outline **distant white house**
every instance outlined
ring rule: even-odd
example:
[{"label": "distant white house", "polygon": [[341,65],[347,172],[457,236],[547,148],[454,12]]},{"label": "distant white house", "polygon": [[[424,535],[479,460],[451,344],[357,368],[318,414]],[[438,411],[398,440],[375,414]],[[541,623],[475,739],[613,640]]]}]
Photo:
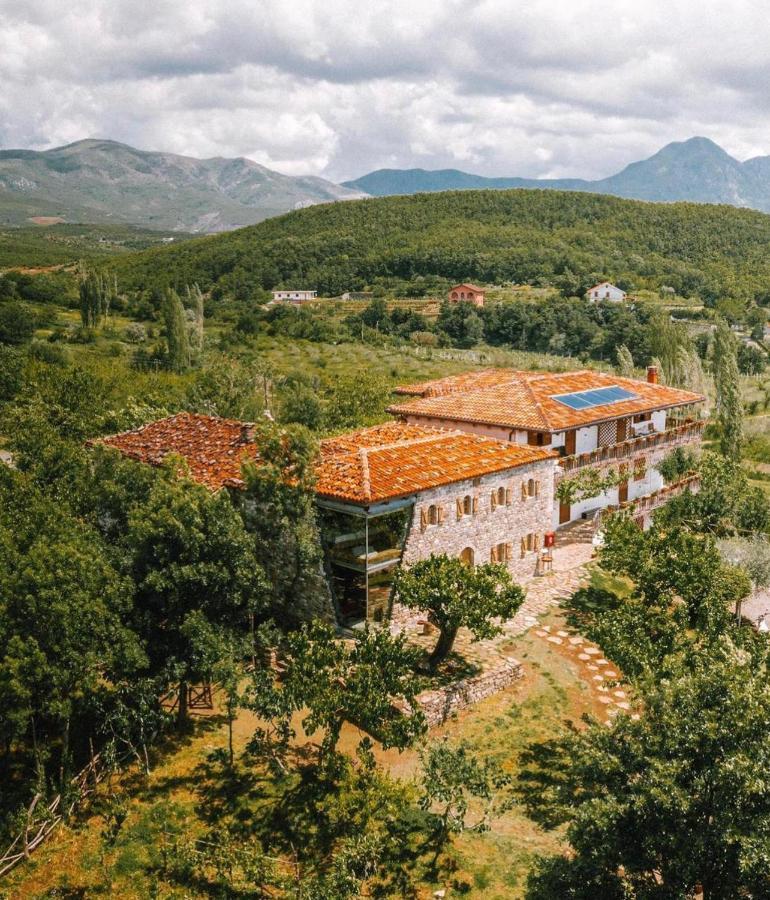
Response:
[{"label": "distant white house", "polygon": [[317,295],[317,291],[307,290],[273,290],[272,295],[274,301],[279,301],[302,302],[316,299]]},{"label": "distant white house", "polygon": [[603,282],[594,286],[587,291],[587,296],[591,302],[603,301],[618,302],[622,302],[626,299],[627,294],[616,286],[608,282]]}]

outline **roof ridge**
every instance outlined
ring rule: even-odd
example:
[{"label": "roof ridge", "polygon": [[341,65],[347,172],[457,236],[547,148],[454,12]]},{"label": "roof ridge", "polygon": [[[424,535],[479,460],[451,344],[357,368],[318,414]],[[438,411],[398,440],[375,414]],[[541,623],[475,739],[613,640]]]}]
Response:
[{"label": "roof ridge", "polygon": [[361,464],[362,474],[362,486],[365,500],[371,500],[372,498],[370,474],[367,451],[367,448],[361,447],[359,450],[359,456]]}]

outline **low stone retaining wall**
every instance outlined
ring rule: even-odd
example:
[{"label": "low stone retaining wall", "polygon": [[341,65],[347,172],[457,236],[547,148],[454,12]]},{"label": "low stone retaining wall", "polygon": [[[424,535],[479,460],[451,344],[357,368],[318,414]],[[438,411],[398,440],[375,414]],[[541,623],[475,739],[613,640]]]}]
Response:
[{"label": "low stone retaining wall", "polygon": [[[507,657],[500,665],[476,676],[458,681],[437,689],[423,691],[416,698],[417,707],[424,713],[429,728],[442,724],[454,713],[476,703],[489,696],[502,690],[523,676],[523,665],[512,657]],[[400,707],[405,712],[409,711]]]}]

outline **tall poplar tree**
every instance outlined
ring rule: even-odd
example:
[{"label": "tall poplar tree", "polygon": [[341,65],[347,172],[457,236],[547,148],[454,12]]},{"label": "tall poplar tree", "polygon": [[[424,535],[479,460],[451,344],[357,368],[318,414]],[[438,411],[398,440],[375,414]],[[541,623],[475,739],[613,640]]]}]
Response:
[{"label": "tall poplar tree", "polygon": [[723,455],[735,460],[740,460],[743,440],[743,415],[737,359],[737,342],[726,321],[721,320],[714,333],[712,361],[716,392],[716,415],[721,428],[720,448]]},{"label": "tall poplar tree", "polygon": [[173,371],[182,372],[188,368],[191,360],[190,347],[184,308],[178,295],[173,289],[169,288],[164,292],[162,304],[162,313],[165,325],[168,354],[169,366]]}]

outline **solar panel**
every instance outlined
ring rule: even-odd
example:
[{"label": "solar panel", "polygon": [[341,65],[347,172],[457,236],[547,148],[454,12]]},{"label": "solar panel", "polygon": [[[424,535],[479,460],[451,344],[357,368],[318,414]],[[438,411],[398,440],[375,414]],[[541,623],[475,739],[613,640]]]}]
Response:
[{"label": "solar panel", "polygon": [[618,386],[610,386],[605,388],[601,388],[561,395],[553,395],[552,399],[570,408],[577,410],[587,409],[592,407],[606,405],[630,399],[638,399],[638,395]]}]

